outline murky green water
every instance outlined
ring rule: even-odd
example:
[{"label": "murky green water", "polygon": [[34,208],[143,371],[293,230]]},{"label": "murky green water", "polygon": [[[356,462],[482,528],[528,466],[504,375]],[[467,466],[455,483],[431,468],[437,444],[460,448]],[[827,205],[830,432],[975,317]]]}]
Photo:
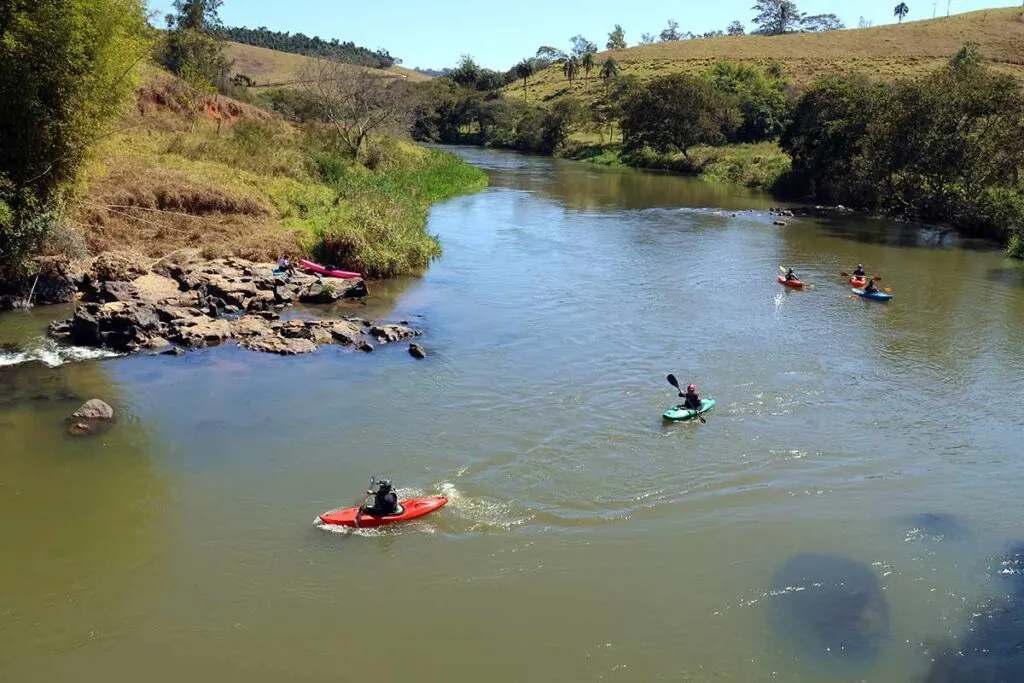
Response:
[{"label": "murky green water", "polygon": [[[446,253],[425,278],[381,287],[362,314],[417,321],[430,359],[417,363],[399,346],[364,356],[329,347],[310,357],[282,359],[222,347],[178,358],[138,357],[49,366],[36,362],[0,367],[0,678],[11,681],[358,680],[376,676],[454,681],[913,681],[930,664],[924,645],[961,634],[980,599],[996,590],[987,568],[1006,543],[1024,538],[1021,519],[1024,359],[1024,271],[997,252],[894,224],[800,220],[778,229],[765,212],[769,199],[676,177],[623,172],[471,149],[464,154],[491,173],[491,189],[435,208],[429,228],[444,240]],[[768,590],[777,568],[798,552],[830,552],[868,563],[882,582],[891,612],[891,635],[876,659],[849,669],[800,650],[770,626]],[[447,493],[453,503],[425,521],[383,533],[333,534],[312,527],[318,512],[356,503],[371,474],[391,476],[408,493]],[[719,403],[706,424],[664,426],[659,414],[675,400],[666,373],[695,382]],[[64,435],[62,420],[89,397],[103,397],[119,411],[118,426],[99,439],[78,442]],[[852,299],[839,272],[861,260],[897,292],[889,306]],[[53,311],[0,316],[0,341],[32,348]],[[915,533],[905,517],[923,512],[958,514],[971,533],[956,541]],[[815,291],[783,292],[775,281],[779,264],[792,265]]]}]

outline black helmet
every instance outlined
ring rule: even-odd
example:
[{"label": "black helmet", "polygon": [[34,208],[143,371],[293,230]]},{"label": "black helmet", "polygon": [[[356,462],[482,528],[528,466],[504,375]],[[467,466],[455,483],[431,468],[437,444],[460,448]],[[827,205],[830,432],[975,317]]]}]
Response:
[{"label": "black helmet", "polygon": [[378,490],[382,492],[389,492],[393,490],[393,486],[390,480],[382,479],[377,482]]}]

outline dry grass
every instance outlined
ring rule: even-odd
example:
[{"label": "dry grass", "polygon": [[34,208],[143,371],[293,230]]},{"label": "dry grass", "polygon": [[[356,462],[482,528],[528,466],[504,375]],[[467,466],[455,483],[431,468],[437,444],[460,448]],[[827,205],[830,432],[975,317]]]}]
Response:
[{"label": "dry grass", "polygon": [[[624,75],[634,75],[642,79],[675,72],[697,73],[722,60],[756,64],[763,68],[779,62],[789,78],[799,85],[828,74],[864,74],[878,78],[891,79],[924,74],[944,62],[968,41],[977,43],[985,61],[996,70],[1011,74],[1024,84],[1024,10],[1018,7],[978,11],[945,18],[818,34],[796,34],[776,37],[746,36],[669,42],[600,53],[597,57],[598,64],[611,55],[619,62]],[[558,65],[538,73],[528,84],[529,101],[548,101],[570,93],[593,100],[603,92],[603,83],[593,72],[588,80],[580,79],[570,88]],[[523,97],[522,81],[505,88],[510,96]]]},{"label": "dry grass", "polygon": [[[306,56],[232,42],[226,42],[228,58],[234,60],[233,72],[246,74],[256,82],[259,87],[285,86],[297,83],[302,69],[311,60]],[[385,70],[376,69],[370,70],[384,77],[406,79],[410,81],[422,81],[431,79],[426,75],[397,65]]]}]

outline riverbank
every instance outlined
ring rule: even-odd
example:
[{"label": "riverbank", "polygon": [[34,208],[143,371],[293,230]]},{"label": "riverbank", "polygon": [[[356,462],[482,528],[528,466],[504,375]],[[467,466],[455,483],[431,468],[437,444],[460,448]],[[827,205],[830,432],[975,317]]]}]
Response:
[{"label": "riverbank", "polygon": [[661,154],[649,149],[636,152],[624,152],[622,143],[590,143],[570,142],[558,157],[610,166],[619,165],[648,170],[661,170],[699,177],[710,182],[726,182],[769,192],[790,169],[790,158],[774,142],[720,146],[695,146],[685,156],[681,153]]}]

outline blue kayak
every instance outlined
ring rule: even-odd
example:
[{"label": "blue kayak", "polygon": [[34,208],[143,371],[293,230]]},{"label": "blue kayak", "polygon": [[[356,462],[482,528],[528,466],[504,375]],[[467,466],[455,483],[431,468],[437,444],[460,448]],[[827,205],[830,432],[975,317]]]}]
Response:
[{"label": "blue kayak", "polygon": [[694,418],[698,415],[705,413],[710,410],[715,406],[715,399],[702,399],[702,406],[699,411],[691,409],[682,408],[678,406],[671,408],[663,414],[664,419],[672,421],[686,421]]},{"label": "blue kayak", "polygon": [[879,291],[867,293],[862,289],[853,288],[852,292],[863,298],[881,301],[887,301],[892,299],[893,295]]}]

